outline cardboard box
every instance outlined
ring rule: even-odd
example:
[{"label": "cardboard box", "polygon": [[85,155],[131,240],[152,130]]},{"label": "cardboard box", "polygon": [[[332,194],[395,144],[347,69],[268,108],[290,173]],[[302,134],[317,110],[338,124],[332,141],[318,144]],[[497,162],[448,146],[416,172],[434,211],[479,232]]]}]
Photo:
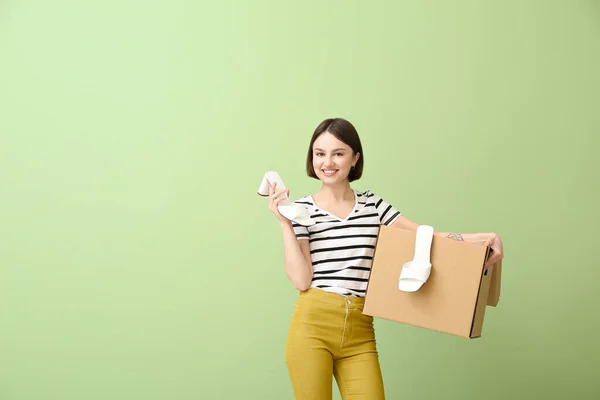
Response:
[{"label": "cardboard box", "polygon": [[497,306],[500,294],[501,261],[490,270],[484,266],[489,254],[489,247],[477,244],[434,236],[431,246],[431,273],[428,280],[418,291],[410,293],[399,291],[398,284],[402,265],[414,258],[416,232],[381,226],[371,270],[363,312],[368,315],[467,338],[480,338],[487,305]]}]

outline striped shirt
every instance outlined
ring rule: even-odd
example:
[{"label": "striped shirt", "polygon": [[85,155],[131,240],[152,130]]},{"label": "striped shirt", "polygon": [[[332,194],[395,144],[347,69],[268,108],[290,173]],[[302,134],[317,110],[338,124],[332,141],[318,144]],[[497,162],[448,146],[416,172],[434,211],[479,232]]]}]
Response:
[{"label": "striped shirt", "polygon": [[380,197],[369,191],[360,192],[353,189],[355,196],[355,205],[349,216],[343,219],[317,208],[312,196],[306,196],[294,202],[306,206],[312,219],[317,223],[307,227],[294,222],[292,224],[295,233],[298,240],[309,240],[310,252],[314,271],[311,287],[351,297],[364,297],[365,295],[379,229],[382,224],[389,226],[402,214]]}]

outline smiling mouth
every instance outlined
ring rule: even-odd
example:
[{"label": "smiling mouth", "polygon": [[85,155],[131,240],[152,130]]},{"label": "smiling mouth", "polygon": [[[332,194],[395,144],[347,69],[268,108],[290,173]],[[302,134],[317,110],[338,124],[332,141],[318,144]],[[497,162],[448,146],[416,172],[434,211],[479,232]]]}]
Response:
[{"label": "smiling mouth", "polygon": [[323,169],[321,170],[325,176],[332,176],[339,170],[335,169]]}]

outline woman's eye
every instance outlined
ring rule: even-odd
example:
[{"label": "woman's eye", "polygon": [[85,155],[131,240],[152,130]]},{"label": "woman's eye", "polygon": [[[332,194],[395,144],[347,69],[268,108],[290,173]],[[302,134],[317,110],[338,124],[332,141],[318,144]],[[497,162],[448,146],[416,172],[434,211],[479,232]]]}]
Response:
[{"label": "woman's eye", "polygon": [[[316,153],[314,154],[318,157],[322,157],[326,154],[322,153]],[[341,153],[336,153],[333,155],[338,156],[342,156],[345,154]]]}]

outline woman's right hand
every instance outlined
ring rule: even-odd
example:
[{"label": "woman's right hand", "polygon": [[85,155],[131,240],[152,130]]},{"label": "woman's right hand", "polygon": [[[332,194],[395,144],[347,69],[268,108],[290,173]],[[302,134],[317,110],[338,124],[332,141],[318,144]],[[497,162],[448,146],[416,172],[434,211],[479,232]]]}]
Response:
[{"label": "woman's right hand", "polygon": [[278,203],[283,200],[289,197],[290,191],[287,189],[280,191],[276,191],[276,182],[272,186],[269,182],[269,207],[280,223],[290,223],[290,221],[281,214],[278,209]]}]

